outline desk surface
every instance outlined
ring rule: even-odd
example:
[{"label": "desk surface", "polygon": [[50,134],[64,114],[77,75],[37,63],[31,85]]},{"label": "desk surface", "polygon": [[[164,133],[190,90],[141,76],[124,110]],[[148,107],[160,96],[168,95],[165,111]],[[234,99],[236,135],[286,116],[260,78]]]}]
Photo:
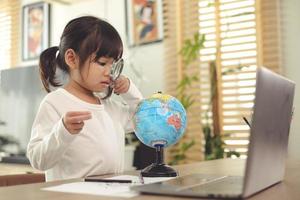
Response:
[{"label": "desk surface", "polygon": [[18,164],[4,163],[0,163],[0,176],[5,175],[14,175],[18,174],[35,173],[42,173],[41,171],[33,169],[30,165],[22,164]]},{"label": "desk surface", "polygon": [[[83,199],[88,200],[111,199],[122,199],[104,196],[98,196],[79,194],[64,193],[58,192],[42,191],[41,188],[77,181],[81,179],[72,179],[74,180],[58,181],[43,183],[22,185],[18,186],[4,187],[0,188],[0,197],[5,197],[5,199],[14,200],[30,200],[34,199],[53,200],[76,200]],[[255,200],[266,200],[270,199],[275,200],[286,200],[299,199],[300,195],[300,160],[298,161],[291,161],[287,162],[286,174],[284,181],[268,189],[253,196],[248,199]],[[227,174],[230,175],[243,175],[244,169],[244,160],[231,160],[227,159],[225,160],[221,160],[202,162],[186,165],[177,166],[176,169],[179,171],[180,175],[185,175],[193,173]],[[155,200],[157,199],[172,200],[176,198],[172,197],[158,196],[146,195],[142,195],[130,199],[134,199]],[[137,172],[129,172],[123,174],[137,174]],[[182,199],[192,199],[190,198],[179,198]]]}]

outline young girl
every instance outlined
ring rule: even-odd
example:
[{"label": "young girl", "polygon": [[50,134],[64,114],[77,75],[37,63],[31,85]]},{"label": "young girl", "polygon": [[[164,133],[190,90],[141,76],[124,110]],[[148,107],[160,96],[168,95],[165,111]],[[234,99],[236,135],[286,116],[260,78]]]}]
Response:
[{"label": "young girl", "polygon": [[[93,175],[122,172],[124,156],[124,132],[132,129],[131,119],[137,103],[142,99],[142,95],[129,79],[121,75],[114,84],[114,91],[126,101],[127,105],[108,99],[101,99],[94,92],[105,92],[111,83],[110,74],[112,63],[121,58],[123,51],[122,41],[116,30],[107,22],[92,16],[85,16],[71,20],[66,26],[61,37],[60,45],[46,49],[40,56],[40,73],[43,84],[49,94],[42,101],[33,125],[30,141],[28,145],[27,154],[32,166],[37,169],[46,171],[46,181],[61,179],[75,178]],[[51,92],[51,88],[61,86],[54,75],[57,67],[69,75],[69,80],[63,87]]]}]

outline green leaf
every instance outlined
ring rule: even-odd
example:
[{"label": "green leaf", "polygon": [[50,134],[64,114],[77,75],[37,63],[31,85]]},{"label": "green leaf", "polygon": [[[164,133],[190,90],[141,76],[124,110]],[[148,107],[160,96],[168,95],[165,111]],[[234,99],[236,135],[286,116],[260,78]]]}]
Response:
[{"label": "green leaf", "polygon": [[190,149],[195,143],[195,141],[193,140],[188,143],[184,143],[182,144],[182,148],[181,149],[184,154],[188,149]]},{"label": "green leaf", "polygon": [[185,65],[188,65],[193,61],[199,56],[199,50],[204,47],[205,37],[205,35],[201,35],[201,38],[199,33],[195,33],[192,40],[191,39],[187,39],[184,41],[182,49],[178,52],[183,56],[183,58]]}]

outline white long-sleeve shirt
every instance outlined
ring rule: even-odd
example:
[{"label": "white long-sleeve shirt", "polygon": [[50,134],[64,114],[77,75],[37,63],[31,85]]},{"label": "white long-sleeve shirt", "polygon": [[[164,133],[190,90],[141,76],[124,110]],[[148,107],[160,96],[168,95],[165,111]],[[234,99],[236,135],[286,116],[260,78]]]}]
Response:
[{"label": "white long-sleeve shirt", "polygon": [[[128,92],[121,95],[127,105],[121,103],[110,99],[102,100],[100,105],[88,103],[76,97],[64,89],[61,88],[46,95],[41,104],[33,124],[31,136],[27,149],[27,157],[29,158],[31,165],[35,168],[46,172],[46,181],[62,179],[83,177],[89,175],[113,173],[119,173],[123,171],[125,142],[124,141],[125,131],[131,131],[133,128],[132,120],[133,114],[138,103],[142,99],[142,95],[132,82]],[[71,135],[63,125],[62,118],[67,111],[90,111],[92,115],[91,119],[84,122],[85,124],[82,130],[79,134]]]}]

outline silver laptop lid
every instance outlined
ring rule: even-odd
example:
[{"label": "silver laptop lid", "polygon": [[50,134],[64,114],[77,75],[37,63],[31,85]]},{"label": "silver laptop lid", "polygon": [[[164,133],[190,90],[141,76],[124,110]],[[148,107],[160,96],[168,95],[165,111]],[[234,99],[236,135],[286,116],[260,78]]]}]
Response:
[{"label": "silver laptop lid", "polygon": [[255,99],[254,106],[254,111],[252,119],[250,139],[248,150],[248,157],[246,167],[243,196],[246,197],[251,195],[274,184],[279,182],[283,179],[285,166],[285,160],[287,152],[289,130],[290,126],[292,112],[295,84],[287,79],[264,68],[258,68],[257,70]]}]

